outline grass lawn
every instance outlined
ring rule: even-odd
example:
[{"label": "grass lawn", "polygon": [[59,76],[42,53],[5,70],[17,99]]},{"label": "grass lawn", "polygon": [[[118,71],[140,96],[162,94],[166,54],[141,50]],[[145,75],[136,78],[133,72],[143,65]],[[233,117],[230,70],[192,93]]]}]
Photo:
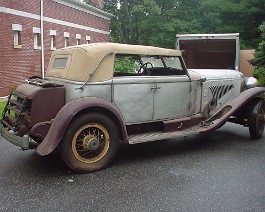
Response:
[{"label": "grass lawn", "polygon": [[6,104],[6,102],[0,102],[0,119],[2,117],[2,113]]}]

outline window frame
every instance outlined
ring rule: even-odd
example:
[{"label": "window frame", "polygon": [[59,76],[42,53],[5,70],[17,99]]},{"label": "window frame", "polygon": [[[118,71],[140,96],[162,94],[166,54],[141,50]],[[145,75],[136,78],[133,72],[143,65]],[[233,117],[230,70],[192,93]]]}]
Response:
[{"label": "window frame", "polygon": [[56,44],[55,46],[56,36],[56,30],[50,30],[51,45],[50,48],[52,51],[56,50]]},{"label": "window frame", "polygon": [[64,47],[68,47],[69,45],[69,40],[70,34],[68,32],[64,32]]},{"label": "window frame", "polygon": [[76,34],[76,45],[81,45],[81,35],[80,34]]},{"label": "window frame", "polygon": [[40,28],[34,27],[33,26],[34,40],[34,49],[37,50],[41,50],[41,33]]},{"label": "window frame", "polygon": [[22,25],[18,24],[12,24],[12,28],[14,35],[14,48],[17,49],[22,49],[22,42],[21,37]]}]

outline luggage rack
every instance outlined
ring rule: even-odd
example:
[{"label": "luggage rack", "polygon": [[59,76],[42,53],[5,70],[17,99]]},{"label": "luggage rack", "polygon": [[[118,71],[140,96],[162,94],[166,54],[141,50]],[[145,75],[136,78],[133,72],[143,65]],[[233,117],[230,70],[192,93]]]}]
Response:
[{"label": "luggage rack", "polygon": [[26,79],[26,83],[40,87],[44,88],[57,87],[63,87],[63,85],[47,80],[37,77],[33,76],[35,77],[32,77],[27,80]]},{"label": "luggage rack", "polygon": [[24,113],[25,109],[30,107],[31,105],[31,100],[28,98],[20,94],[16,93],[11,93],[8,98],[8,99],[7,103],[4,109],[2,114],[2,118],[1,122],[4,127],[8,128],[8,130],[12,130],[13,132],[17,132],[17,127],[18,129],[19,122],[23,116],[23,111]]}]

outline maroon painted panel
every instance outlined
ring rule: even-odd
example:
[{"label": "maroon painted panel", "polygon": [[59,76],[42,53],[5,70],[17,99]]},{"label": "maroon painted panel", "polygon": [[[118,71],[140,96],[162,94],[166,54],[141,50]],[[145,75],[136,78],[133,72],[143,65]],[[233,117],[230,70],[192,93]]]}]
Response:
[{"label": "maroon painted panel", "polygon": [[89,97],[87,98],[80,98],[72,101],[66,104],[59,112],[56,116],[49,131],[47,135],[41,144],[37,147],[36,152],[40,155],[47,155],[51,153],[58,145],[63,137],[66,130],[70,122],[76,114],[84,109],[95,108],[95,107],[99,108],[104,109],[111,112],[117,119],[119,123],[118,124],[120,128],[120,136],[121,140],[127,141],[127,133],[123,119],[120,113],[117,108],[110,103],[102,99]]}]

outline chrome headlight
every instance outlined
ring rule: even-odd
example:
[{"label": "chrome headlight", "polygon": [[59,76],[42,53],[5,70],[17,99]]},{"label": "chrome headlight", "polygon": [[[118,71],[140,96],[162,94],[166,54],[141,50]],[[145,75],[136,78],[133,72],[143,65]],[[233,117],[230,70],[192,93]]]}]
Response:
[{"label": "chrome headlight", "polygon": [[248,77],[250,78],[246,78],[245,81],[245,85],[247,89],[257,87],[258,85],[258,80],[257,79],[253,77]]}]

